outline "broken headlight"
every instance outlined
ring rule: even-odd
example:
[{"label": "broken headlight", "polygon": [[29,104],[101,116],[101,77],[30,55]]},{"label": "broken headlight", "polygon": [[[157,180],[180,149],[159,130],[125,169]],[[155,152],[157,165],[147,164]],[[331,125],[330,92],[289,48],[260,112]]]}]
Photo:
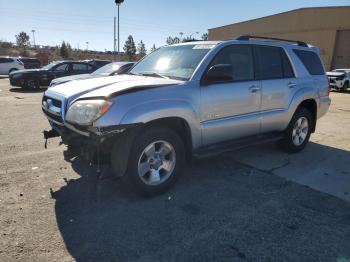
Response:
[{"label": "broken headlight", "polygon": [[68,110],[66,117],[66,121],[72,124],[85,125],[89,125],[106,113],[108,111],[112,104],[112,102],[105,100],[99,99],[97,100],[79,100],[74,103],[70,107]]}]

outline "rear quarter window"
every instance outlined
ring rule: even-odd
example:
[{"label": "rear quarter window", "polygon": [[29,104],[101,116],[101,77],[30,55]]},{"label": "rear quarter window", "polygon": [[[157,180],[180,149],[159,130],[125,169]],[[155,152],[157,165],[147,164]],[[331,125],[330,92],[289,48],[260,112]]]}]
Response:
[{"label": "rear quarter window", "polygon": [[325,74],[324,69],[322,65],[322,63],[318,55],[314,52],[310,51],[300,50],[294,49],[293,51],[298,57],[301,61],[307,70],[311,75],[323,75]]}]

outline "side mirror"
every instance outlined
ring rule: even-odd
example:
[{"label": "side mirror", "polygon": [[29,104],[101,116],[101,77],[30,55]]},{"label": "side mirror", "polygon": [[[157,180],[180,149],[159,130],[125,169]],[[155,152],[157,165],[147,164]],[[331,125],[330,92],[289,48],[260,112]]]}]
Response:
[{"label": "side mirror", "polygon": [[205,76],[205,81],[208,85],[208,83],[217,82],[224,82],[231,81],[233,80],[232,75],[232,65],[228,64],[218,64],[211,67],[210,67]]}]

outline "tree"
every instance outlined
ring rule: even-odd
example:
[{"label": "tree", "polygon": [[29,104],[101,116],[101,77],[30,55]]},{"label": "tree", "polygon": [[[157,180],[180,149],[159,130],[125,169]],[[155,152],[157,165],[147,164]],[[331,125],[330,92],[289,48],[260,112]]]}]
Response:
[{"label": "tree", "polygon": [[71,55],[72,50],[71,45],[67,42],[63,41],[60,48],[60,56],[65,59],[69,58]]},{"label": "tree", "polygon": [[26,48],[29,44],[29,40],[30,38],[28,34],[23,31],[21,32],[17,35],[15,35],[16,40],[16,44],[22,48],[24,51]]},{"label": "tree", "polygon": [[201,39],[205,41],[208,40],[208,33],[204,33],[205,34],[202,34],[201,38],[203,38]]},{"label": "tree", "polygon": [[139,44],[138,45],[137,52],[138,50],[139,59],[143,58],[147,53],[147,51],[145,45],[142,40],[141,40]]},{"label": "tree", "polygon": [[180,43],[180,38],[176,37],[178,36],[174,37],[169,36],[166,40],[166,43],[169,45]]},{"label": "tree", "polygon": [[124,50],[129,59],[129,60],[133,60],[135,56],[136,52],[136,48],[134,40],[132,36],[130,35],[129,35],[127,40],[126,41],[124,46]]},{"label": "tree", "polygon": [[155,51],[156,49],[157,51],[157,48],[154,43],[151,49],[151,53]]},{"label": "tree", "polygon": [[71,45],[67,42],[63,41],[60,48],[60,56],[65,59],[72,57],[71,56],[72,50]]}]

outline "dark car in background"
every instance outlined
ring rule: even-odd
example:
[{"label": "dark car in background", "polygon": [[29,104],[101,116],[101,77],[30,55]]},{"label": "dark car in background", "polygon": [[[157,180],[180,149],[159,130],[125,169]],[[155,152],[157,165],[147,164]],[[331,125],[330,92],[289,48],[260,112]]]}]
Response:
[{"label": "dark car in background", "polygon": [[38,88],[41,86],[48,86],[51,82],[55,78],[67,76],[72,75],[85,74],[89,74],[96,70],[96,67],[90,64],[85,62],[73,61],[55,61],[39,69],[32,69],[20,70],[13,72],[9,75],[10,84],[13,86],[16,86],[24,88]]},{"label": "dark car in background", "polygon": [[40,60],[39,60],[35,58],[19,57],[18,59],[24,64],[24,68],[27,69],[37,69],[41,67],[41,63]]},{"label": "dark car in background", "polygon": [[111,63],[113,61],[109,60],[103,60],[97,59],[94,59],[90,60],[84,60],[82,61],[90,64],[96,67],[97,68],[99,68],[106,65],[107,64]]},{"label": "dark car in background", "polygon": [[135,62],[114,62],[106,65],[98,69],[92,73],[90,74],[73,75],[54,79],[51,82],[50,87],[65,83],[74,80],[80,80],[99,77],[104,77],[108,76],[119,75],[128,73],[133,66],[134,66]]}]

